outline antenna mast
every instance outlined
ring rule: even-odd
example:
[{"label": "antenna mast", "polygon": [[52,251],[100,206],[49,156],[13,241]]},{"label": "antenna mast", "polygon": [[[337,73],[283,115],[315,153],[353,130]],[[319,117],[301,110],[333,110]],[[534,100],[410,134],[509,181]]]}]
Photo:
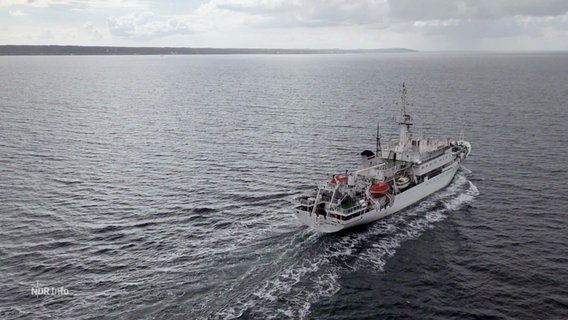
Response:
[{"label": "antenna mast", "polygon": [[406,98],[407,92],[406,87],[404,81],[402,85],[401,100],[401,116],[404,121],[406,114],[406,107],[407,103]]},{"label": "antenna mast", "polygon": [[407,114],[407,109],[406,111],[407,103],[406,96],[407,92],[406,87],[404,81],[402,85],[401,96],[401,118],[399,123],[400,127],[400,133],[399,142],[402,147],[412,136],[410,129],[411,124],[412,126],[411,116]]},{"label": "antenna mast", "polygon": [[[378,157],[382,157],[382,150],[379,133],[379,124],[377,124],[376,139],[376,156]],[[379,153],[380,151],[380,155]]]}]

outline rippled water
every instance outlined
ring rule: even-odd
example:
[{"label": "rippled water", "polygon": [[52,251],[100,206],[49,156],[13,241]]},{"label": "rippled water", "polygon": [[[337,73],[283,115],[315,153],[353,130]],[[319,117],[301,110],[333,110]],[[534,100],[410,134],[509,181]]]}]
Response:
[{"label": "rippled water", "polygon": [[[566,163],[568,156],[568,54],[415,54],[274,56],[0,57],[0,269],[0,319],[355,319],[409,318],[422,319],[562,319],[568,312],[568,257]],[[373,147],[375,125],[379,121],[385,139],[393,137],[397,129],[392,123],[400,83],[406,81],[418,131],[427,136],[458,136],[465,115],[465,135],[474,148],[471,156],[449,187],[395,216],[343,234],[322,235],[300,226],[291,213],[290,198],[309,190],[331,174],[356,167],[360,150]],[[64,294],[33,295],[36,287],[65,288]]]}]

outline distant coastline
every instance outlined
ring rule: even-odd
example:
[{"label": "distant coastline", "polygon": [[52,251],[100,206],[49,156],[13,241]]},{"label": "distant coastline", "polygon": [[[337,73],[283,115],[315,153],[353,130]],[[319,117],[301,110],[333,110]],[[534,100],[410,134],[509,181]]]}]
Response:
[{"label": "distant coastline", "polygon": [[241,48],[201,48],[179,47],[126,47],[104,46],[75,46],[53,45],[0,45],[0,56],[12,56],[29,55],[33,56],[42,55],[198,55],[218,55],[241,54],[337,54],[360,53],[406,53],[419,52],[416,50],[401,48],[369,49],[263,49]]}]

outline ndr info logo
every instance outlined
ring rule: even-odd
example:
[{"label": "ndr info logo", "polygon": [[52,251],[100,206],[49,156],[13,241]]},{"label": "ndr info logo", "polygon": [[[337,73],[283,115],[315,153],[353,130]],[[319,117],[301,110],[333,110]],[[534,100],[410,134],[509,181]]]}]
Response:
[{"label": "ndr info logo", "polygon": [[40,287],[39,285],[39,281],[36,281],[36,286],[31,288],[31,294],[36,296],[37,298],[41,295],[48,295],[52,296],[59,295],[69,295],[69,290],[63,287]]}]

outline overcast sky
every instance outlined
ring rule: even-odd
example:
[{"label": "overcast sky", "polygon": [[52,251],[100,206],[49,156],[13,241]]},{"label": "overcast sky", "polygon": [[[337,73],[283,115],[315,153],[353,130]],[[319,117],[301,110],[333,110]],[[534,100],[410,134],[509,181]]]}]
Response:
[{"label": "overcast sky", "polygon": [[424,50],[568,50],[568,0],[332,0],[191,0],[181,1],[107,0],[0,0],[0,44],[50,44],[73,45],[146,46],[279,48],[378,48],[401,47]]}]

